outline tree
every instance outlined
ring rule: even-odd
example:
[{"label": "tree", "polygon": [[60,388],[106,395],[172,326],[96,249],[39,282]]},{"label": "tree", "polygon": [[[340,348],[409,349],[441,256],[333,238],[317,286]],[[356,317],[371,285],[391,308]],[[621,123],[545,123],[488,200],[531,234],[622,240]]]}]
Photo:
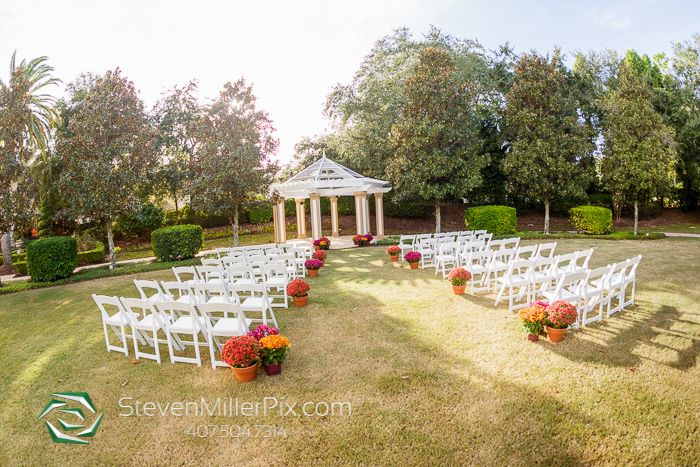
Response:
[{"label": "tree", "polygon": [[202,110],[196,97],[197,85],[193,80],[183,87],[175,87],[162,97],[153,110],[153,118],[158,137],[158,146],[161,159],[161,165],[156,174],[156,188],[170,196],[174,199],[175,209],[179,208],[179,201],[191,175],[190,168],[197,147],[196,126],[201,117]]},{"label": "tree", "polygon": [[506,96],[505,113],[508,133],[511,139],[511,149],[504,159],[503,170],[508,177],[510,190],[542,202],[545,208],[544,232],[549,234],[549,208],[553,200],[570,196],[581,196],[593,175],[592,153],[595,148],[593,141],[594,133],[591,124],[579,116],[580,100],[572,81],[561,63],[560,52],[556,50],[550,60],[534,53],[521,55],[515,69],[515,81]]},{"label": "tree", "polygon": [[227,216],[232,225],[234,237],[234,246],[238,246],[239,236],[239,209],[244,202],[254,199],[256,195],[266,191],[277,168],[271,157],[277,149],[279,142],[273,137],[274,129],[267,113],[256,108],[256,99],[250,86],[241,79],[233,83],[226,83],[217,100],[205,108],[198,125],[197,136],[199,147],[194,157],[192,166],[193,174],[189,189],[192,196],[192,204],[193,208]]},{"label": "tree", "polygon": [[95,222],[105,226],[109,248],[110,268],[117,266],[113,239],[112,224],[120,214],[135,213],[140,206],[144,192],[158,161],[155,145],[155,138],[143,105],[132,82],[122,75],[118,68],[73,88],[67,105],[70,116],[67,127],[57,138],[57,154],[61,158],[63,166],[59,182],[61,193],[67,204],[65,211],[73,217]]},{"label": "tree", "polygon": [[668,176],[675,157],[674,136],[672,128],[665,124],[661,116],[654,110],[650,85],[640,77],[630,63],[624,62],[621,67],[616,88],[612,89],[603,99],[605,118],[603,122],[604,154],[601,165],[602,181],[615,196],[631,199],[634,205],[634,235],[638,233],[638,202],[661,192],[668,183]]},{"label": "tree", "polygon": [[388,168],[389,175],[399,192],[410,195],[415,195],[435,205],[436,232],[440,232],[441,216],[440,203],[448,197],[462,197],[481,183],[481,170],[487,159],[480,153],[481,143],[479,138],[480,124],[477,114],[476,103],[479,96],[478,90],[469,86],[469,81],[458,74],[454,56],[447,49],[436,47],[426,47],[419,52],[419,62],[414,72],[407,80],[405,91],[405,104],[402,110],[403,119],[393,127],[395,151]]},{"label": "tree", "polygon": [[10,76],[7,82],[0,81],[0,227],[3,261],[3,268],[8,272],[12,272],[11,245],[13,228],[26,222],[34,215],[35,192],[31,188],[29,168],[38,156],[46,151],[52,127],[60,121],[55,105],[56,99],[45,93],[45,89],[61,82],[52,76],[53,68],[47,64],[47,57],[39,57],[29,61],[23,60],[17,65],[16,60],[16,53],[13,53],[10,65]]}]

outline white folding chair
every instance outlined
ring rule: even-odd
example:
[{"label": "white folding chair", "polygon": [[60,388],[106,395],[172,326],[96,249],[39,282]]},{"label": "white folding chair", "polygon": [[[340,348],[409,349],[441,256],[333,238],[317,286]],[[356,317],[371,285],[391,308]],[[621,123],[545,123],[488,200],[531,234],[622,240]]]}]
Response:
[{"label": "white folding chair", "polygon": [[580,271],[588,269],[589,263],[594,249],[588,249],[586,250],[582,250],[578,251],[575,259],[571,269],[573,271]]},{"label": "white folding chair", "polygon": [[[131,326],[134,316],[130,315],[118,298],[102,295],[92,294],[92,297],[101,313],[105,341],[108,352],[115,351],[120,352],[128,356],[128,346],[126,340],[126,328]],[[108,327],[111,329],[121,343],[121,345],[112,344],[109,337]]]},{"label": "white folding chair", "polygon": [[514,259],[519,260],[526,259],[528,260],[535,259],[537,250],[539,245],[529,245],[527,246],[519,246],[516,250],[514,257]]},{"label": "white folding chair", "polygon": [[400,256],[403,263],[403,255],[409,251],[413,251],[415,245],[416,235],[400,235],[399,241],[398,245],[401,250]]},{"label": "white folding chair", "polygon": [[198,282],[202,279],[198,275],[196,270],[194,266],[181,266],[177,267],[172,267],[173,274],[175,275],[176,281],[189,284],[193,284]]},{"label": "white folding chair", "polygon": [[603,308],[607,299],[606,286],[609,281],[609,277],[614,268],[611,264],[606,266],[594,269],[590,271],[584,291],[583,306],[580,317],[580,322],[583,327],[593,322],[599,321],[603,319]]},{"label": "white folding chair", "polygon": [[268,319],[271,319],[275,327],[279,327],[270,301],[267,292],[267,288],[262,284],[235,284],[230,287],[231,292],[236,295],[241,305],[241,309],[245,312],[248,317],[252,313],[260,313],[262,318],[252,318],[253,321],[268,325]]},{"label": "white folding chair", "polygon": [[195,303],[200,304],[225,303],[236,303],[237,297],[228,291],[226,284],[220,283],[202,283],[193,285],[193,291],[195,295],[196,299]]},{"label": "white folding chair", "polygon": [[[121,300],[126,310],[131,313],[133,317],[132,327],[132,338],[135,356],[136,359],[144,358],[154,360],[161,364],[161,356],[159,344],[163,343],[167,344],[166,328],[167,324],[163,320],[162,316],[155,307],[153,301],[136,298],[126,298],[122,297]],[[139,346],[146,344],[154,349],[152,353],[141,350]],[[159,332],[163,332],[163,338],[159,337]],[[180,351],[179,344],[176,344]]]},{"label": "white folding chair", "polygon": [[216,357],[216,353],[221,351],[224,344],[219,338],[227,338],[245,335],[249,330],[249,326],[251,322],[245,315],[238,303],[211,303],[198,305],[198,308],[203,318],[209,347],[211,364],[213,369],[220,367],[227,367],[230,366]]},{"label": "white folding chair", "polygon": [[[479,292],[490,289],[490,282],[489,265],[491,261],[491,251],[484,249],[482,250],[476,250],[469,252],[466,260],[464,266],[471,274],[470,285],[470,293]],[[479,286],[474,286],[476,282]],[[479,276],[478,282],[477,280],[477,276]]]},{"label": "white folding chair", "polygon": [[578,272],[568,272],[560,276],[557,282],[555,289],[551,291],[547,291],[543,293],[544,297],[551,303],[560,300],[566,301],[576,306],[579,316],[583,310],[584,291],[587,284],[590,271],[580,271]]},{"label": "white folding chair", "polygon": [[630,261],[626,260],[621,262],[612,264],[611,269],[607,277],[603,278],[593,279],[591,281],[592,286],[603,288],[604,294],[603,300],[606,307],[606,316],[609,317],[613,314],[623,309],[624,297],[624,279],[626,275],[626,271],[630,266]]},{"label": "white folding chair", "polygon": [[556,283],[557,276],[555,272],[557,263],[557,257],[539,257],[533,260],[533,266],[530,285],[532,293],[532,299],[535,300],[545,292],[551,290]]},{"label": "white folding chair", "polygon": [[229,286],[236,284],[252,284],[256,283],[255,276],[253,271],[253,267],[248,265],[233,265],[228,267],[227,272],[227,277]]},{"label": "white folding chair", "polygon": [[418,242],[416,249],[421,255],[421,268],[434,267],[434,257],[436,253],[435,244],[435,240],[428,238],[421,238]]},{"label": "white folding chair", "polygon": [[198,302],[197,297],[193,289],[196,283],[190,284],[190,283],[174,281],[162,281],[161,284],[163,290],[168,298],[164,301],[174,301],[180,303],[197,304]]},{"label": "white folding chair", "polygon": [[[622,308],[625,308],[634,304],[635,300],[636,284],[636,272],[642,258],[642,254],[630,259],[629,260],[629,266],[625,271],[623,279],[623,286],[622,295],[623,299]],[[631,289],[629,293],[627,289]]]},{"label": "white folding chair", "polygon": [[157,281],[151,280],[142,280],[134,279],[134,283],[139,293],[141,299],[146,300],[155,301],[153,302],[168,300],[168,296]]},{"label": "white folding chair", "polygon": [[[496,279],[498,289],[498,293],[494,304],[497,306],[506,289],[508,290],[508,310],[511,312],[520,308],[528,307],[531,302],[531,292],[530,290],[534,261],[526,259],[514,260],[510,262],[507,270],[503,276]],[[513,294],[516,289],[517,293]]]},{"label": "white folding chair", "polygon": [[550,242],[540,243],[538,246],[537,251],[535,255],[536,258],[540,258],[549,257],[549,258],[554,257],[557,244],[556,240],[555,242]]},{"label": "white folding chair", "polygon": [[[204,320],[191,303],[181,303],[169,301],[170,302],[157,302],[156,306],[159,312],[169,323],[165,328],[170,358],[171,363],[179,362],[186,363],[191,363],[201,366],[201,362],[200,346],[208,345],[208,339],[205,333],[206,325]],[[175,350],[185,349],[187,345],[194,347],[195,358],[175,354]],[[185,337],[191,339],[186,341]]]},{"label": "white folding chair", "polygon": [[199,278],[199,282],[214,283],[224,284],[226,281],[224,270],[221,266],[196,266],[197,275]]},{"label": "white folding chair", "polygon": [[[268,297],[270,298],[272,307],[281,307],[288,308],[289,302],[289,298],[287,292],[287,287],[290,281],[289,272],[285,263],[271,263],[263,266],[261,270],[264,284],[267,290]],[[283,300],[280,302],[275,302],[275,298]]]},{"label": "white folding chair", "polygon": [[459,254],[459,244],[456,242],[444,242],[439,245],[437,254],[435,256],[435,275],[437,275],[439,268],[442,272],[443,278],[446,278],[449,272],[446,267],[456,267],[459,263],[458,252]]}]

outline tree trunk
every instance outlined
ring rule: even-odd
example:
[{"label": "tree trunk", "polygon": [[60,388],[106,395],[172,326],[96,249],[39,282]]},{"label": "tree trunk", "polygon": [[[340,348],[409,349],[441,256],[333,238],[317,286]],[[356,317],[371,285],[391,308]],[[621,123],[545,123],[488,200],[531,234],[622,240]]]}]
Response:
[{"label": "tree trunk", "polygon": [[12,261],[12,236],[11,232],[5,232],[0,239],[3,261],[2,268],[0,268],[4,274],[10,274],[13,272]]},{"label": "tree trunk", "polygon": [[550,200],[545,198],[544,203],[545,209],[544,230],[544,234],[550,234],[549,230],[550,216],[549,212],[550,204]]},{"label": "tree trunk", "polygon": [[435,204],[435,232],[440,234],[441,230],[441,206],[440,201],[436,201]]},{"label": "tree trunk", "polygon": [[237,203],[234,205],[233,226],[233,237],[234,247],[238,247],[239,245],[239,207]]},{"label": "tree trunk", "polygon": [[111,270],[115,269],[116,265],[116,255],[115,251],[113,234],[112,229],[112,224],[109,220],[106,225],[107,239],[108,240],[109,258],[110,263],[109,268]]},{"label": "tree trunk", "polygon": [[638,233],[638,202],[635,198],[634,205],[634,226],[633,230],[635,237]]},{"label": "tree trunk", "polygon": [[177,194],[173,194],[174,199],[175,211],[179,211],[178,199]]}]

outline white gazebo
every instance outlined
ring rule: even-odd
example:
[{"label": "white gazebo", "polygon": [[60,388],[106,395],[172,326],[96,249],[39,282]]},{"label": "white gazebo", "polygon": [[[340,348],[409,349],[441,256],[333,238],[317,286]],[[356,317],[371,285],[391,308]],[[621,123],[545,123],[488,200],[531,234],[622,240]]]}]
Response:
[{"label": "white gazebo", "polygon": [[332,236],[339,237],[338,196],[355,196],[356,228],[357,234],[365,234],[370,232],[369,195],[374,195],[375,201],[376,230],[375,235],[379,238],[384,237],[383,194],[391,190],[389,182],[363,176],[325,157],[325,152],[323,157],[301,171],[285,182],[271,185],[271,190],[275,199],[273,210],[275,242],[284,244],[286,237],[284,199],[294,198],[296,203],[297,231],[297,238],[306,238],[305,199],[310,199],[311,224],[312,238],[318,240],[322,235],[320,196],[330,197]]}]

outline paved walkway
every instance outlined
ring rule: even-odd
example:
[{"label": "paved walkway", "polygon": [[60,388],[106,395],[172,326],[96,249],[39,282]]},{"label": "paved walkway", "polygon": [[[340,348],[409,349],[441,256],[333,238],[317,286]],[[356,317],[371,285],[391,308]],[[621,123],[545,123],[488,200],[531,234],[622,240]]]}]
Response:
[{"label": "paved walkway", "polygon": [[[340,237],[328,237],[331,241],[331,249],[339,249],[350,248],[355,246],[352,241],[352,236],[342,236]],[[150,262],[156,259],[153,255],[148,257],[138,258],[118,261],[115,264],[120,265]],[[28,276],[24,276],[14,277],[14,275],[4,275],[0,277],[0,282],[5,283],[30,280]],[[107,266],[109,264],[105,262],[77,267],[74,272],[79,272],[83,270],[93,269]],[[200,251],[195,257],[201,257],[214,254],[215,253],[215,249]],[[312,243],[311,237],[304,240],[296,239],[289,239],[287,243],[304,242]]]}]

